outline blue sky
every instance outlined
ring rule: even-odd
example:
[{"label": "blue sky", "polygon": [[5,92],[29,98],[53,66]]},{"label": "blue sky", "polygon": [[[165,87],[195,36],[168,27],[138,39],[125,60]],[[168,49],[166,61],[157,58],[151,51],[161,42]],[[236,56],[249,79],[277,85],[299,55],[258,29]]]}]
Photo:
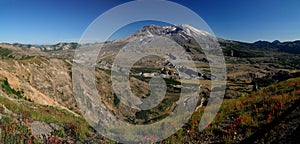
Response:
[{"label": "blue sky", "polygon": [[[4,42],[15,43],[13,42],[36,44],[52,44],[60,42],[77,42],[85,30],[93,20],[106,11],[113,7],[128,1],[124,0],[35,0],[0,0],[0,42]],[[275,40],[286,41],[300,39],[300,0],[208,0],[171,0],[187,7],[194,11],[205,20],[217,36],[222,38],[250,42],[261,40],[266,40],[271,41]],[[123,36],[134,32],[145,24],[149,24],[149,22],[129,26],[126,30],[120,30],[119,36]]]}]

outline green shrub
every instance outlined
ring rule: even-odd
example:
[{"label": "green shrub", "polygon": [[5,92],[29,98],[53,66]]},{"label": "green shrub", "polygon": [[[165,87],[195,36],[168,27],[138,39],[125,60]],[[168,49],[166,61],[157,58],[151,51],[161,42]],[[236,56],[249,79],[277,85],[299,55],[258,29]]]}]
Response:
[{"label": "green shrub", "polygon": [[6,79],[2,81],[2,85],[0,86],[2,86],[2,90],[8,94],[12,94],[13,95],[17,98],[23,98],[24,97],[23,94],[24,94],[23,90],[19,91],[12,88],[11,87],[7,79]]},{"label": "green shrub", "polygon": [[9,55],[13,52],[9,50],[4,48],[0,47],[0,56],[1,58],[5,58],[9,57]]}]

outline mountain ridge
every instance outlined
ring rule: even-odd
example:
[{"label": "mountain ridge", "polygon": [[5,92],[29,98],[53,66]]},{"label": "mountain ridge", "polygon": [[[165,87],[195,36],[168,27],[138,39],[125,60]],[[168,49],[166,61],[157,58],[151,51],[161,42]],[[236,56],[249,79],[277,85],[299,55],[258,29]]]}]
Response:
[{"label": "mountain ridge", "polygon": [[[146,35],[150,36],[155,35],[168,37],[174,40],[178,43],[186,43],[186,41],[193,45],[197,45],[196,41],[191,37],[187,34],[190,30],[199,32],[204,35],[208,35],[213,36],[207,32],[197,29],[187,24],[182,24],[177,26],[175,25],[166,26],[148,25],[143,27],[134,33],[128,36],[111,41],[101,42],[99,43],[103,43],[116,42],[125,41],[133,37],[142,36],[146,36]],[[275,40],[272,42],[260,40],[255,42],[245,42],[233,40],[228,40],[221,38],[217,38],[220,44],[221,45],[232,44],[236,47],[248,47],[252,49],[273,50],[283,52],[298,54],[300,54],[300,40],[280,42],[281,41]],[[6,43],[0,43],[0,46],[7,45],[12,45],[16,47],[24,48],[37,49],[44,52],[48,52],[60,50],[72,50],[76,48],[81,45],[87,45],[85,44],[81,44],[74,42],[61,42],[56,44],[50,45],[40,45],[28,44],[12,43],[14,44]],[[86,43],[89,44],[94,44],[92,43]]]}]

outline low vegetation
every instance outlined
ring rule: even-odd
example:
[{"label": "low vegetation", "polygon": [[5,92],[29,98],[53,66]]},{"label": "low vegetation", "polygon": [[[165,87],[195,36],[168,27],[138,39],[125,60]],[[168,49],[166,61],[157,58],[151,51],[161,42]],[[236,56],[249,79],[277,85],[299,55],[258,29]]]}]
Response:
[{"label": "low vegetation", "polygon": [[[201,143],[205,142],[220,143],[255,142],[264,143],[259,136],[264,136],[268,131],[263,130],[268,128],[269,130],[277,125],[276,121],[280,120],[280,118],[299,108],[300,82],[300,78],[295,78],[272,85],[257,92],[235,99],[229,99],[224,101],[221,108],[214,121],[207,123],[212,123],[203,131],[199,133],[198,127],[199,121],[202,115],[204,108],[201,109],[193,115],[188,124],[182,129],[177,132],[177,133],[163,142],[170,143],[178,142],[182,143],[187,142]],[[267,135],[267,137],[277,137],[275,133]],[[258,136],[256,135],[262,131],[266,132]]]},{"label": "low vegetation", "polygon": [[24,92],[22,90],[20,91],[21,90],[16,90],[11,87],[7,79],[3,79],[5,80],[1,80],[0,81],[2,81],[2,86],[1,84],[2,90],[2,91],[6,93],[7,94],[15,96],[15,98],[21,98],[25,97],[23,95]]},{"label": "low vegetation", "polygon": [[1,136],[0,143],[4,143],[9,140],[9,142],[22,143],[43,143],[41,139],[31,133],[31,131],[28,127],[32,121],[39,121],[44,122],[49,124],[52,123],[59,124],[60,130],[53,131],[51,135],[51,141],[55,142],[54,139],[56,136],[57,142],[66,141],[71,138],[77,141],[83,141],[92,135],[93,131],[88,124],[82,117],[78,117],[71,113],[65,110],[50,106],[35,105],[34,103],[26,101],[17,101],[17,99],[9,99],[0,95],[0,112],[2,115],[0,121],[0,126],[2,131]]},{"label": "low vegetation", "polygon": [[0,58],[2,58],[2,59],[11,57],[11,55],[12,51],[4,48],[0,47]]}]

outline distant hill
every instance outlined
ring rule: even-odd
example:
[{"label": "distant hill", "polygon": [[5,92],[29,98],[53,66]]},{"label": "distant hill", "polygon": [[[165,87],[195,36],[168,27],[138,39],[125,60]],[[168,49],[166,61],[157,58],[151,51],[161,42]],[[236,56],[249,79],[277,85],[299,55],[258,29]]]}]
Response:
[{"label": "distant hill", "polygon": [[291,42],[281,42],[277,40],[276,40],[272,42],[262,41],[258,41],[254,43],[255,48],[256,47],[268,49],[278,49],[278,51],[292,53],[296,54],[300,54],[300,40],[295,41]]},{"label": "distant hill", "polygon": [[[236,41],[234,41],[219,39],[220,45],[224,47],[224,48],[228,50],[235,50],[239,52],[240,52],[240,57],[258,57],[261,55],[248,55],[248,53],[245,53],[248,49],[249,50],[257,50],[279,52],[284,52],[294,54],[300,54],[300,40],[288,42],[281,42],[277,40],[276,40],[272,42],[264,41],[259,41],[252,43],[248,43]],[[225,56],[227,53],[227,51],[225,50]],[[245,54],[244,56],[243,54],[244,52]]]}]

